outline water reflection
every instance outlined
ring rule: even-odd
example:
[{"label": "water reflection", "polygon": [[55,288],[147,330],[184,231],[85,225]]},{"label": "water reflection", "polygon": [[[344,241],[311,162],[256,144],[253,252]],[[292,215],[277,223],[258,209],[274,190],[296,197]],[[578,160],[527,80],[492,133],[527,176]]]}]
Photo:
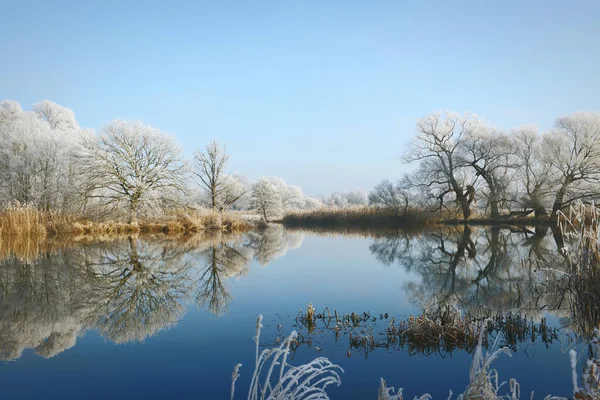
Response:
[{"label": "water reflection", "polygon": [[104,337],[116,343],[122,343],[132,341],[140,341],[175,323],[180,319],[183,309],[181,302],[189,291],[189,273],[192,266],[189,259],[185,257],[185,251],[167,246],[158,242],[148,242],[131,237],[107,248],[94,248],[88,251],[80,267],[91,272],[94,290],[97,319],[96,326]]},{"label": "water reflection", "polygon": [[252,256],[252,252],[250,248],[224,242],[219,243],[212,244],[210,248],[201,253],[201,258],[204,262],[198,282],[198,293],[196,297],[196,301],[199,306],[204,306],[213,314],[219,316],[227,313],[229,305],[233,299],[228,290],[224,279],[244,275],[248,272],[248,264]]},{"label": "water reflection", "polygon": [[557,237],[547,234],[545,228],[502,229],[498,227],[476,228],[464,227],[453,229],[447,228],[415,235],[402,232],[390,237],[375,238],[370,247],[372,254],[385,265],[396,264],[418,275],[420,280],[406,283],[405,288],[414,302],[426,310],[447,304],[472,312],[481,307],[494,310],[505,310],[518,309],[532,316],[541,315],[544,310],[551,310],[560,315],[565,314],[568,304],[564,301],[565,291],[548,283],[561,281],[556,278],[568,268],[559,249],[564,246],[564,242],[557,242]]},{"label": "water reflection", "polygon": [[79,243],[75,246],[37,246],[41,250],[32,253],[31,246],[21,246],[28,250],[26,254],[19,254],[20,248],[6,250],[0,264],[0,360],[19,359],[24,349],[31,348],[40,356],[51,357],[74,346],[78,337],[88,330],[97,329],[104,338],[116,343],[140,341],[174,325],[181,319],[186,302],[194,300],[217,316],[225,314],[232,300],[226,281],[231,278],[246,274],[253,258],[264,265],[302,244],[302,233],[287,232],[279,225],[241,237],[229,237],[220,233],[184,239],[142,238],[132,237],[93,243]]},{"label": "water reflection", "polygon": [[[217,316],[226,314],[234,301],[228,281],[248,274],[251,261],[266,265],[303,244],[304,233],[275,225],[234,238],[220,233],[181,238],[131,237],[96,242],[28,244],[18,241],[13,248],[6,243],[0,244],[0,360],[19,359],[24,349],[31,348],[42,357],[51,357],[75,345],[77,338],[88,330],[97,330],[105,338],[116,343],[140,341],[174,325],[182,319],[186,303],[193,303]],[[383,264],[405,269],[412,276],[403,286],[408,298],[426,312],[448,305],[476,315],[484,310],[516,310],[539,321],[549,310],[563,318],[562,323],[578,332],[590,332],[599,319],[597,306],[588,306],[568,289],[568,281],[561,278],[570,267],[569,260],[560,249],[568,244],[559,232],[540,227],[512,229],[464,227],[413,233],[399,231],[371,234],[370,253]]]}]

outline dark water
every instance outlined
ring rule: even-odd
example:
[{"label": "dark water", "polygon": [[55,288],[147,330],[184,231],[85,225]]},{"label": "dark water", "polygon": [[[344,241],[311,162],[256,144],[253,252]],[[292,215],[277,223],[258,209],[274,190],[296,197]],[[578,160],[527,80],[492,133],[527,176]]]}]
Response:
[{"label": "dark water", "polygon": [[[398,321],[441,303],[454,305],[464,311],[517,309],[538,322],[545,317],[549,325],[560,328],[559,337],[570,336],[568,311],[555,294],[532,292],[530,283],[540,279],[546,265],[558,269],[563,261],[552,235],[484,229],[370,236],[307,233],[274,226],[264,232],[235,237],[190,238],[184,241],[155,238],[124,239],[95,243],[79,243],[33,250],[4,251],[0,269],[0,398],[160,398],[229,399],[232,369],[240,361],[243,365],[236,387],[237,398],[245,398],[254,365],[254,333],[257,315],[264,315],[261,345],[272,344],[279,335],[298,330],[313,343],[299,346],[291,364],[300,364],[322,355],[344,368],[341,386],[329,389],[330,398],[359,399],[376,398],[381,376],[392,386],[403,387],[407,398],[427,392],[437,398],[447,399],[449,389],[461,394],[468,382],[472,356],[465,350],[419,353],[407,345],[375,349],[367,354],[350,347],[347,331],[338,336],[323,327],[310,334],[295,322],[296,314],[312,302],[319,312],[326,306],[340,314],[366,311],[377,317],[356,328],[381,336],[393,316]],[[514,345],[513,358],[501,357],[494,365],[503,381],[513,377],[521,383],[522,393],[536,392],[536,398],[549,394],[569,397],[572,393],[570,361],[560,340],[544,344],[539,338]],[[378,317],[388,312],[388,319]]]}]

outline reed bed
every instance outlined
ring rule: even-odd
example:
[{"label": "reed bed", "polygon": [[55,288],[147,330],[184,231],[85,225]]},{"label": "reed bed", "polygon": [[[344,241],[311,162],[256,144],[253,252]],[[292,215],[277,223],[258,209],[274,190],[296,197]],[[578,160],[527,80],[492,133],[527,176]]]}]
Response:
[{"label": "reed bed", "polygon": [[572,318],[574,322],[574,330],[589,339],[595,336],[596,329],[600,327],[600,210],[594,203],[586,204],[580,202],[572,206],[565,212],[558,212],[557,216],[558,234],[570,239],[570,243],[561,250],[571,268],[568,277],[570,293],[570,303]]},{"label": "reed bed", "polygon": [[363,206],[355,207],[333,208],[324,208],[308,211],[290,211],[283,217],[281,222],[287,226],[324,227],[370,227],[374,228],[381,227],[404,227],[424,225],[435,222],[434,215],[422,210],[417,210],[409,209],[405,214],[397,215],[394,211],[377,207]]},{"label": "reed bed", "polygon": [[116,221],[107,221],[91,220],[75,214],[59,214],[40,211],[32,207],[16,205],[5,208],[0,213],[0,237],[13,237],[43,240],[47,237],[61,234],[100,236],[159,233],[173,235],[180,235],[193,234],[208,230],[218,230],[230,232],[242,232],[254,228],[254,223],[243,215],[239,213],[221,213],[210,210],[193,211],[187,210],[177,210],[159,218],[145,219],[133,224]]},{"label": "reed bed", "polygon": [[47,221],[47,215],[39,211],[32,207],[15,205],[16,206],[10,206],[0,212],[0,236],[6,236],[10,235],[20,237],[27,237],[44,238],[47,233],[46,225]]}]

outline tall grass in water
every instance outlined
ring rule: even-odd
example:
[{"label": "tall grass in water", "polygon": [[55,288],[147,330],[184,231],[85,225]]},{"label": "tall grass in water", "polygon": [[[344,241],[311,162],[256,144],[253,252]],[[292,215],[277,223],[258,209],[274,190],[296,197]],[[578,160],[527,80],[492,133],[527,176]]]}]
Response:
[{"label": "tall grass in water", "polygon": [[423,225],[434,221],[434,217],[426,212],[412,209],[407,210],[406,214],[397,214],[391,210],[374,207],[362,206],[355,207],[335,208],[324,208],[308,211],[293,211],[286,213],[281,222],[287,226],[322,227],[402,227]]},{"label": "tall grass in water", "polygon": [[561,250],[567,259],[570,266],[569,277],[569,286],[571,290],[571,311],[576,330],[590,340],[600,325],[600,209],[593,204],[578,203],[574,206],[570,206],[567,212],[558,211],[557,218],[558,234],[570,239],[569,243]]},{"label": "tall grass in water", "polygon": [[47,217],[45,214],[30,206],[12,205],[0,212],[0,237],[13,236],[35,238],[44,238],[47,233],[46,227]]}]

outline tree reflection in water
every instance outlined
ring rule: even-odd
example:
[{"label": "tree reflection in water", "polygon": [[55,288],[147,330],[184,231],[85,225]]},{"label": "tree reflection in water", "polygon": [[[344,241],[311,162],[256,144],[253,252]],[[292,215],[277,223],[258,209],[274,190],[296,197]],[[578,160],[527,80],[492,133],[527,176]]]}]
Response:
[{"label": "tree reflection in water", "polygon": [[[190,301],[218,316],[226,314],[233,299],[226,280],[247,274],[252,259],[264,265],[302,245],[304,233],[285,229],[276,225],[234,239],[219,233],[174,239],[132,237],[104,242],[82,243],[70,247],[42,246],[34,256],[29,245],[26,256],[19,256],[18,248],[3,252],[5,256],[0,262],[0,359],[17,359],[25,348],[33,348],[40,356],[51,357],[73,346],[79,335],[90,329],[96,329],[106,338],[117,343],[140,341],[174,325],[182,318],[185,303]],[[375,238],[369,248],[374,256],[385,265],[398,264],[417,277],[404,287],[410,297],[425,310],[448,304],[475,314],[482,307],[494,310],[518,309],[529,317],[537,319],[548,309],[563,317],[570,317],[572,298],[561,286],[560,271],[568,268],[567,259],[559,250],[566,244],[564,238],[543,228],[527,229],[470,228],[466,227],[414,234],[400,232]],[[583,326],[582,322],[564,318],[565,325]]]},{"label": "tree reflection in water", "polygon": [[140,341],[176,323],[180,318],[183,311],[182,301],[190,289],[188,277],[191,265],[185,256],[185,251],[166,247],[160,243],[143,241],[130,237],[125,241],[100,252],[95,256],[95,261],[84,264],[94,278],[97,295],[102,300],[97,303],[98,320],[97,325],[103,336],[116,343],[122,343],[132,341]]},{"label": "tree reflection in water", "polygon": [[225,280],[246,274],[252,258],[264,264],[301,244],[303,235],[285,232],[282,227],[274,227],[239,238],[226,237],[220,233],[175,239],[156,238],[144,239],[134,237],[94,243],[86,243],[39,252],[34,256],[20,257],[15,249],[6,252],[6,257],[0,260],[0,360],[18,359],[25,348],[33,348],[39,356],[51,357],[75,345],[78,336],[91,329],[98,329],[102,336],[116,343],[140,341],[174,325],[182,318],[185,303],[192,299],[215,315],[225,314],[232,299]]},{"label": "tree reflection in water", "polygon": [[566,314],[568,305],[565,299],[565,291],[547,282],[561,282],[558,278],[567,266],[554,236],[547,235],[547,228],[539,227],[533,230],[526,228],[502,229],[498,227],[473,228],[467,227],[445,228],[438,231],[414,235],[401,232],[394,236],[375,239],[369,248],[374,256],[386,265],[398,264],[419,277],[419,281],[412,281],[404,285],[405,289],[414,302],[426,310],[447,304],[472,312],[479,307],[495,310],[509,310],[518,309],[533,317],[540,316],[546,310],[552,310],[559,315]]}]

